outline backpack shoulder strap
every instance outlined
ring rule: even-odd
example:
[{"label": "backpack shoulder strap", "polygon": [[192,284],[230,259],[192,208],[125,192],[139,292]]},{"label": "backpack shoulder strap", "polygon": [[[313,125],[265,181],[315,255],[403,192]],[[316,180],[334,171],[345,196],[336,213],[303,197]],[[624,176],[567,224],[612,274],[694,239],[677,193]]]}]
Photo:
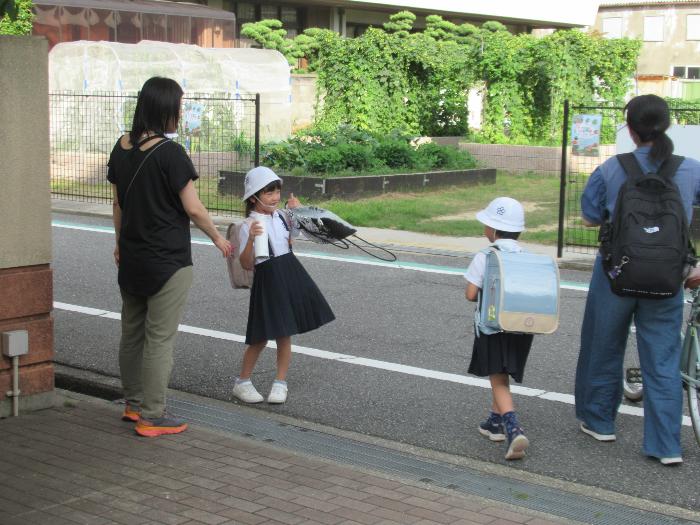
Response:
[{"label": "backpack shoulder strap", "polygon": [[680,166],[685,159],[685,157],[676,155],[672,155],[664,161],[659,170],[659,175],[667,179],[672,179],[675,175]]},{"label": "backpack shoulder strap", "polygon": [[625,172],[629,178],[636,178],[643,177],[644,174],[640,165],[633,153],[625,153],[616,155],[616,156],[622,167]]}]

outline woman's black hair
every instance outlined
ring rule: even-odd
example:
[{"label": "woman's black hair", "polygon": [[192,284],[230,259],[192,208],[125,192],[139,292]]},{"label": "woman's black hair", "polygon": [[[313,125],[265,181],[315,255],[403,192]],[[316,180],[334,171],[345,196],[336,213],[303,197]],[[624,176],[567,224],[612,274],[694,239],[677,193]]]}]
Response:
[{"label": "woman's black hair", "polygon": [[519,237],[521,232],[508,232],[499,230],[495,230],[495,234],[497,238],[504,239],[508,239],[517,240]]},{"label": "woman's black hair", "polygon": [[655,95],[649,94],[635,97],[629,101],[625,107],[627,123],[630,129],[636,133],[642,143],[653,142],[649,155],[654,160],[663,161],[670,157],[674,149],[673,141],[665,134],[670,125],[670,113],[668,105],[663,99]]},{"label": "woman's black hair", "polygon": [[[256,197],[262,193],[269,192],[277,189],[281,189],[282,185],[280,181],[277,180],[270,183],[260,190],[254,194]],[[245,217],[248,217],[255,207],[255,200],[252,196],[245,201],[246,208],[245,213]]]},{"label": "woman's black hair", "polygon": [[170,129],[177,127],[180,115],[180,107],[183,90],[177,82],[171,79],[162,77],[152,77],[145,82],[139,93],[133,119],[132,127],[129,136],[131,144],[137,144],[140,138],[147,130],[162,135]]}]

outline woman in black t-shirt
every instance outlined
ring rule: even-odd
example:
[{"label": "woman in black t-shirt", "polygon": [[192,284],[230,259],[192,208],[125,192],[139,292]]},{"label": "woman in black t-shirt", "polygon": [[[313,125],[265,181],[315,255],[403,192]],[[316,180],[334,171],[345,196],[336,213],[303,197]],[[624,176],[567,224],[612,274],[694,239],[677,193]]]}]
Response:
[{"label": "woman in black t-shirt", "polygon": [[165,397],[173,362],[173,344],[192,279],[190,219],[210,238],[225,257],[231,253],[231,245],[217,230],[197,194],[193,182],[198,176],[184,148],[167,137],[177,129],[183,91],[175,81],[167,78],[153,77],[144,84],[138,98],[131,132],[117,140],[109,159],[108,179],[113,185],[113,220],[116,234],[115,261],[118,267],[118,281],[123,301],[121,321],[122,331],[119,352],[119,363],[126,405],[122,419],[136,422],[135,430],[138,434],[151,437],[182,432],[187,428],[186,422],[165,415]]}]

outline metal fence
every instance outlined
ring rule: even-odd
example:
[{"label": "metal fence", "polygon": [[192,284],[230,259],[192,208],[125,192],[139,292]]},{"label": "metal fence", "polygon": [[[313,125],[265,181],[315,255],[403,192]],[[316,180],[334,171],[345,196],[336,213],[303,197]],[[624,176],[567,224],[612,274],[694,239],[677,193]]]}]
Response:
[{"label": "metal fence", "polygon": [[[560,199],[558,247],[558,257],[562,256],[563,251],[583,253],[595,253],[598,246],[598,228],[585,227],[582,222],[580,204],[581,196],[589,177],[596,167],[612,156],[616,154],[616,134],[619,126],[625,123],[623,107],[607,105],[593,106],[570,106],[567,100],[564,107],[564,112],[562,133]],[[572,124],[577,123],[585,123],[586,119],[590,120],[597,119],[595,128],[599,125],[599,145],[587,148],[580,137],[572,136]],[[671,107],[671,121],[675,124],[700,124],[700,109],[694,108]]]},{"label": "metal fence", "polygon": [[[52,195],[67,199],[92,202],[109,201],[112,197],[111,184],[106,180],[109,155],[118,138],[130,129],[137,98],[136,94],[114,93],[90,93],[58,92],[49,94],[50,114],[50,177]],[[259,163],[259,97],[237,98],[227,96],[190,94],[182,98],[183,106],[177,141],[186,149],[200,177],[195,183],[201,200],[209,210],[232,215],[243,212],[239,192],[223,183],[222,172],[244,172]]]}]

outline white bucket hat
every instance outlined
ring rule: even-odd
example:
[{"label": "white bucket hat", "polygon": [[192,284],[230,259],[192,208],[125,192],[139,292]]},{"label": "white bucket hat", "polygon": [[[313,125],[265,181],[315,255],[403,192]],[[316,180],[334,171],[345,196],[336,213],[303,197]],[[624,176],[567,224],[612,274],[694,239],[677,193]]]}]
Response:
[{"label": "white bucket hat", "polygon": [[476,214],[476,217],[479,222],[496,230],[507,232],[521,232],[525,230],[524,214],[524,210],[522,206],[517,200],[507,197],[498,197],[490,202],[488,206]]},{"label": "white bucket hat", "polygon": [[244,195],[242,200],[245,201],[272,182],[277,181],[282,182],[282,179],[271,169],[263,166],[259,166],[247,171],[244,182]]}]

